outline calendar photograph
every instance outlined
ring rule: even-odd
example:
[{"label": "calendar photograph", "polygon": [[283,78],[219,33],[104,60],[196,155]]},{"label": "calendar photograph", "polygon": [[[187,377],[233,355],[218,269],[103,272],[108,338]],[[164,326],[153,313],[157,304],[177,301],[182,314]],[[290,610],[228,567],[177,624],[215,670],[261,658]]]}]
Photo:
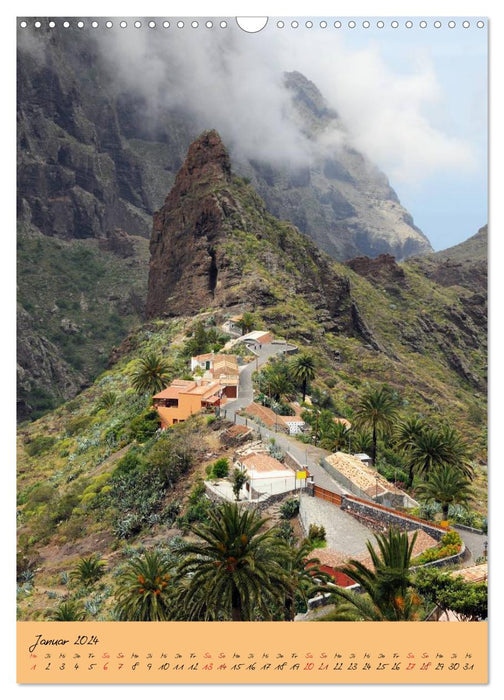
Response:
[{"label": "calendar photograph", "polygon": [[487,243],[487,46],[489,22],[486,17],[127,17],[17,17],[17,575],[18,683],[486,683],[488,612]]}]

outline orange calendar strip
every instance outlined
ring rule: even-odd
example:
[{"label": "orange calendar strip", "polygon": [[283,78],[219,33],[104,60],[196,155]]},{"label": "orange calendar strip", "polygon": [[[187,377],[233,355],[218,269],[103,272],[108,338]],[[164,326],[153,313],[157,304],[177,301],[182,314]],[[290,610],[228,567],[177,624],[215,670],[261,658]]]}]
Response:
[{"label": "orange calendar strip", "polygon": [[115,683],[206,683],[463,683],[482,684],[487,682],[488,623],[354,623],[224,622],[220,623],[182,622],[151,623],[19,622],[17,626],[18,683]]}]

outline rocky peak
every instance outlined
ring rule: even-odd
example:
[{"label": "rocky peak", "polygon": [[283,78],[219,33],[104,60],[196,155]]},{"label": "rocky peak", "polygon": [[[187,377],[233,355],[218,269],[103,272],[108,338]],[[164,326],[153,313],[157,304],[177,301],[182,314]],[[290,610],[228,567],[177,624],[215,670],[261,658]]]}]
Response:
[{"label": "rocky peak", "polygon": [[148,317],[194,313],[219,300],[219,292],[225,272],[225,263],[223,251],[217,244],[224,236],[228,221],[237,210],[238,206],[231,193],[232,182],[230,159],[221,138],[215,130],[203,132],[190,146],[186,159],[178,173],[173,187],[167,197],[162,208],[154,214],[150,247],[151,253],[148,294],[146,312]]},{"label": "rocky peak", "polygon": [[224,184],[230,181],[231,175],[231,163],[230,158],[220,136],[216,130],[210,130],[202,133],[189,147],[186,159],[178,173],[173,187],[169,195],[173,200],[182,196],[199,185],[206,187],[210,185]]}]

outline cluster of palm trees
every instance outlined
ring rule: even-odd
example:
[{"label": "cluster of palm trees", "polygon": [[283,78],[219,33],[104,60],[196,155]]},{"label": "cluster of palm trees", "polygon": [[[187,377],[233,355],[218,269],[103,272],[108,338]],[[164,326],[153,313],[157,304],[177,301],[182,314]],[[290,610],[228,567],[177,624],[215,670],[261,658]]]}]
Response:
[{"label": "cluster of palm trees", "polygon": [[474,477],[474,471],[471,461],[469,447],[457,430],[443,422],[435,424],[420,416],[412,415],[401,418],[399,412],[399,397],[386,386],[367,388],[360,397],[353,419],[355,427],[371,429],[372,435],[371,457],[376,464],[378,436],[387,437],[390,443],[400,454],[407,466],[408,475],[406,488],[412,488],[416,477],[415,494],[428,502],[435,502],[441,505],[444,520],[447,520],[449,506],[457,504],[467,506],[473,497],[471,483]]},{"label": "cluster of palm trees", "polygon": [[224,503],[210,513],[208,523],[191,526],[192,533],[197,539],[185,543],[177,550],[177,564],[157,552],[140,555],[130,563],[119,579],[116,601],[116,615],[118,620],[230,620],[234,621],[280,619],[294,620],[297,598],[305,601],[322,585],[327,584],[328,576],[318,568],[318,560],[310,557],[310,548],[307,542],[298,545],[285,539],[277,528],[266,528],[267,519],[261,517],[258,511],[241,508],[236,504]]},{"label": "cluster of palm trees", "polygon": [[314,357],[308,353],[302,352],[294,356],[289,360],[279,359],[271,361],[261,372],[259,378],[260,388],[262,392],[267,394],[270,398],[280,402],[284,399],[290,399],[294,397],[299,389],[302,395],[302,401],[305,401],[309,385],[316,375],[316,367]]},{"label": "cluster of palm trees", "polygon": [[320,567],[318,559],[312,557],[310,543],[306,540],[299,544],[283,536],[276,527],[266,528],[267,519],[261,517],[258,511],[241,508],[236,504],[225,503],[213,510],[207,524],[192,526],[192,534],[197,538],[186,542],[173,554],[169,555],[154,551],[139,555],[128,564],[119,577],[115,611],[116,619],[126,621],[163,621],[167,620],[212,621],[294,620],[298,601],[306,604],[316,593],[326,594],[326,605],[333,605],[333,610],[321,619],[337,621],[411,621],[423,619],[430,612],[423,599],[429,592],[428,582],[422,579],[422,598],[418,593],[416,581],[417,574],[411,570],[412,555],[417,533],[409,537],[408,533],[392,528],[385,533],[375,535],[377,545],[367,542],[370,566],[354,558],[338,569],[358,584],[358,589],[338,587]]}]

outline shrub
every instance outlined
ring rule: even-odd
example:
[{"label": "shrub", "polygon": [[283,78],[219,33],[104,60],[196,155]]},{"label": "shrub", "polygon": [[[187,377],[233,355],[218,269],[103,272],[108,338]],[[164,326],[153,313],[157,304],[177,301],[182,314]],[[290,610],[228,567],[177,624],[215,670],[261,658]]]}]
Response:
[{"label": "shrub", "polygon": [[319,526],[312,523],[309,527],[308,539],[313,542],[314,541],[319,541],[326,542],[326,532],[324,526]]},{"label": "shrub", "polygon": [[159,427],[159,417],[157,411],[152,409],[148,409],[132,420],[129,425],[129,436],[130,440],[136,440],[140,443],[144,443],[156,433]]},{"label": "shrub", "polygon": [[24,446],[25,450],[30,457],[38,456],[46,452],[53,446],[56,441],[54,437],[47,436],[39,435],[26,442]]},{"label": "shrub", "polygon": [[450,530],[444,534],[441,538],[440,542],[444,545],[456,545],[460,546],[462,544],[462,540],[460,534],[454,530]]},{"label": "shrub", "polygon": [[92,420],[91,416],[85,415],[81,416],[77,416],[69,420],[66,425],[66,431],[69,436],[72,436],[78,433],[82,432],[88,427]]},{"label": "shrub", "polygon": [[290,519],[298,515],[300,506],[299,500],[295,498],[290,498],[283,503],[280,507],[280,514],[283,519]]},{"label": "shrub", "polygon": [[228,476],[230,467],[228,458],[220,458],[214,462],[211,466],[211,477],[220,479]]},{"label": "shrub", "polygon": [[132,447],[117,463],[115,474],[127,474],[136,470],[140,466],[142,462],[141,457],[141,450],[138,449],[138,447]]},{"label": "shrub", "polygon": [[459,545],[447,545],[443,547],[434,547],[427,550],[417,557],[412,562],[413,565],[421,565],[456,555],[459,551]]}]

